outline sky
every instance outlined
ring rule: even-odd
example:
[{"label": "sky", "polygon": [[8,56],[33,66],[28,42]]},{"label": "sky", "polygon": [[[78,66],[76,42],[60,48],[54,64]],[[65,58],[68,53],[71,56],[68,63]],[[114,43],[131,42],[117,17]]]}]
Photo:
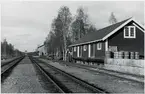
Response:
[{"label": "sky", "polygon": [[139,22],[142,24],[144,23],[144,2],[142,1],[10,1],[6,2],[1,2],[1,41],[6,38],[9,43],[13,44],[15,48],[20,49],[18,50],[23,51],[27,50],[29,52],[34,51],[37,47],[38,45],[42,45],[50,30],[52,21],[57,15],[58,12],[61,6],[68,6],[73,17],[76,13],[76,11],[78,7],[83,7],[88,15],[90,20],[92,24],[94,24],[97,29],[99,29],[109,25],[109,22],[108,22],[111,12],[113,12],[118,21],[118,22],[124,20],[128,18],[133,17]]}]

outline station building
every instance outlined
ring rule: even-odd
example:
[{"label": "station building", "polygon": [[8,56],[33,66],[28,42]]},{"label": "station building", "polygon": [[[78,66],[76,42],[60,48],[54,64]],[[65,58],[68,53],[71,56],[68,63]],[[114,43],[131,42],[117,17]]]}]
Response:
[{"label": "station building", "polygon": [[144,27],[140,24],[134,19],[132,18],[128,18],[130,19],[127,19],[112,25],[106,27],[98,30],[95,32],[90,33],[86,35],[79,40],[73,43],[73,44],[69,46],[70,50],[73,52],[73,58],[93,58],[104,59],[105,57],[105,52],[108,51],[117,51],[115,52],[123,51],[134,52],[138,52],[140,57],[144,57]]}]

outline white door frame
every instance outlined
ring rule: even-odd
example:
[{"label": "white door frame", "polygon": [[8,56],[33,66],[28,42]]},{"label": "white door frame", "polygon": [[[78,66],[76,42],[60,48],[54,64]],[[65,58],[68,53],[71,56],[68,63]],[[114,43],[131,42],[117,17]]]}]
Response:
[{"label": "white door frame", "polygon": [[77,57],[79,57],[79,45],[77,48]]},{"label": "white door frame", "polygon": [[90,57],[91,51],[91,45],[89,43],[88,48],[88,57]]}]

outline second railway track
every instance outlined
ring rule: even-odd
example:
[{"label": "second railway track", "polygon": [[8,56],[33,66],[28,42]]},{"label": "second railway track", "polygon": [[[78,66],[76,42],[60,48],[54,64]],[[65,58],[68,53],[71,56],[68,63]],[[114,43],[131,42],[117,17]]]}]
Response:
[{"label": "second railway track", "polygon": [[17,58],[7,63],[1,65],[1,76],[4,76],[2,75],[8,71],[8,70],[12,68],[24,58],[24,56]]},{"label": "second railway track", "polygon": [[30,57],[31,61],[37,65],[42,72],[43,70],[43,73],[49,77],[49,81],[51,79],[53,82],[62,93],[109,93],[105,91],[85,81],[81,80],[81,79],[74,76],[59,69],[53,66],[43,62],[35,58]]}]

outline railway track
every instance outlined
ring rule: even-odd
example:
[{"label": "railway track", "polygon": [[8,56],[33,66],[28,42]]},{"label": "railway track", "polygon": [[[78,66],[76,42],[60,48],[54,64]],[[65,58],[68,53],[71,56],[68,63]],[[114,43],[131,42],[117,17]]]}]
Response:
[{"label": "railway track", "polygon": [[3,76],[6,72],[12,68],[21,61],[24,57],[24,56],[17,58],[9,62],[5,63],[1,65],[1,76]]},{"label": "railway track", "polygon": [[18,58],[16,58],[12,60],[7,62],[1,62],[1,67],[2,67],[8,64],[9,63],[10,63],[16,60]]},{"label": "railway track", "polygon": [[85,81],[81,80],[81,79],[74,76],[59,69],[55,67],[50,65],[47,63],[41,61],[35,58],[30,57],[31,61],[35,64],[37,65],[37,66],[42,72],[44,74],[48,77],[48,79],[52,81],[57,88],[59,88],[59,90],[63,93],[109,93],[105,91]]},{"label": "railway track", "polygon": [[54,87],[54,88],[51,92],[55,91],[53,92],[58,93],[66,93],[57,85],[58,84],[54,82],[53,79],[52,79],[49,77],[44,69],[36,63],[35,64],[35,60],[31,57],[28,58],[31,60],[31,61],[44,76],[46,80],[47,78],[48,82],[51,82],[46,85],[51,84],[51,88],[48,89],[50,89]]}]

